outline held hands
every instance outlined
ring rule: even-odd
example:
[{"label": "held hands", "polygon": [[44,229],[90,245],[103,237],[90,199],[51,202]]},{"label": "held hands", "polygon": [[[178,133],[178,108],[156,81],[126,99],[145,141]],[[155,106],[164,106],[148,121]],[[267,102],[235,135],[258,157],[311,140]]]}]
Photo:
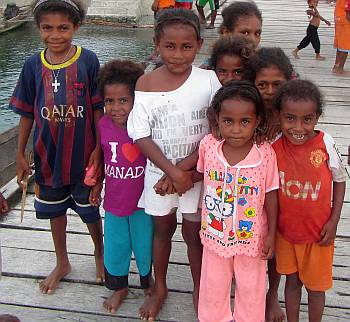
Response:
[{"label": "held hands", "polygon": [[24,155],[25,154],[17,154],[16,159],[16,166],[17,182],[19,186],[23,189],[23,180],[25,180],[28,176],[32,174],[32,170],[31,169],[28,161]]},{"label": "held hands", "polygon": [[334,240],[336,236],[337,226],[338,223],[331,219],[324,225],[324,226],[320,234],[320,240],[318,243],[319,246],[330,246]]},{"label": "held hands", "polygon": [[155,190],[155,193],[160,195],[163,196],[167,194],[172,194],[176,193],[176,190],[172,183],[171,179],[167,176],[165,175],[154,185],[153,189]]},{"label": "held hands", "polygon": [[89,203],[93,206],[99,206],[101,202],[101,196],[100,196],[102,189],[102,181],[100,181],[96,183],[91,189],[89,197]]},{"label": "held hands", "polygon": [[271,259],[273,257],[275,249],[275,236],[270,236],[269,234],[266,238],[262,252],[262,258],[265,260]]},{"label": "held hands", "polygon": [[89,178],[93,181],[95,180],[97,183],[97,181],[102,175],[102,158],[101,149],[98,147],[96,147],[92,153],[91,153],[88,164],[86,170],[93,169],[89,174]]},{"label": "held hands", "polygon": [[172,174],[172,178],[167,176],[163,176],[153,187],[156,193],[163,196],[166,194],[172,194],[177,192],[180,196],[187,191],[193,187],[192,172],[194,171],[189,171],[183,170],[176,166]]}]

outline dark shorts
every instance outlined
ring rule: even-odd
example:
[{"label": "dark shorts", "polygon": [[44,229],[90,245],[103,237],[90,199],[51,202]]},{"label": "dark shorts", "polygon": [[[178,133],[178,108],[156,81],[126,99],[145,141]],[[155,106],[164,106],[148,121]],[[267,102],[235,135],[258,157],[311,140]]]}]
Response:
[{"label": "dark shorts", "polygon": [[34,205],[36,212],[36,217],[39,219],[51,219],[66,215],[67,209],[70,208],[78,213],[84,223],[88,224],[97,222],[100,220],[99,207],[94,207],[89,204],[89,197],[91,188],[82,184],[76,184],[65,186],[58,188],[54,188],[43,185],[35,184],[35,198]]}]

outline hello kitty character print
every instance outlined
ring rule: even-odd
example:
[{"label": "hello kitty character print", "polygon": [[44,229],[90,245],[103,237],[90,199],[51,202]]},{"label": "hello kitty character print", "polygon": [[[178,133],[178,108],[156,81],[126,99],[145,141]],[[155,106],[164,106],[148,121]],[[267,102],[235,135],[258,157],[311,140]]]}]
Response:
[{"label": "hello kitty character print", "polygon": [[230,257],[239,254],[251,256],[260,256],[267,231],[267,221],[266,214],[263,208],[266,193],[279,188],[279,181],[276,157],[274,151],[270,145],[265,143],[259,147],[255,144],[244,160],[233,166],[229,165],[222,152],[223,140],[218,141],[210,133],[201,141],[199,149],[199,159],[197,165],[197,171],[204,174],[204,182],[201,224],[201,239],[204,246],[209,248],[221,256]]}]

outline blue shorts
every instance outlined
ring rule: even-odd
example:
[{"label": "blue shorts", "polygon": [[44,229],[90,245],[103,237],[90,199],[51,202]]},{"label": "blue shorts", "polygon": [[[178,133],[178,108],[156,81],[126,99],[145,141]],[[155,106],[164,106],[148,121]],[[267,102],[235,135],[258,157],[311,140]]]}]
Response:
[{"label": "blue shorts", "polygon": [[70,208],[78,213],[84,223],[88,224],[97,222],[100,220],[99,207],[90,206],[89,198],[91,187],[81,184],[74,184],[65,186],[58,188],[54,188],[47,186],[35,184],[35,198],[34,205],[36,212],[36,217],[39,219],[51,219],[66,215],[67,209]]}]

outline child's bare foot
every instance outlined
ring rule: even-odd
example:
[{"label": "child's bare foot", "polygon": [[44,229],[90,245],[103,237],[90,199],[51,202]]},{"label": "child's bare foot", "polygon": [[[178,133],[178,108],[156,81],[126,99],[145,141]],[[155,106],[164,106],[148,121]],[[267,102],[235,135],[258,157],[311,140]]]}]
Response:
[{"label": "child's bare foot", "polygon": [[156,318],[159,313],[164,302],[167,296],[167,291],[166,289],[163,291],[158,292],[154,289],[151,295],[152,296],[146,297],[144,303],[139,310],[139,316],[141,320],[151,321],[155,321]]},{"label": "child's bare foot", "polygon": [[103,254],[98,254],[95,250],[95,255],[96,273],[96,282],[99,283],[104,283],[105,281],[104,263],[104,258]]},{"label": "child's bare foot", "polygon": [[67,275],[71,272],[71,266],[69,262],[65,264],[57,265],[54,269],[44,280],[39,283],[39,287],[40,291],[44,294],[53,294],[57,287],[60,281]]},{"label": "child's bare foot", "polygon": [[299,51],[297,48],[293,50],[292,53],[292,54],[295,59],[299,59],[300,58],[298,54],[298,50]]},{"label": "child's bare foot", "polygon": [[338,66],[334,65],[334,67],[332,69],[332,73],[336,76],[350,77],[350,72],[340,68]]},{"label": "child's bare foot", "polygon": [[315,56],[316,60],[324,61],[326,58],[325,57],[320,55],[321,54],[316,54],[316,58]]},{"label": "child's bare foot", "polygon": [[0,322],[20,322],[20,320],[16,317],[12,315],[6,314],[1,314],[0,317]]},{"label": "child's bare foot", "polygon": [[123,288],[123,289],[113,292],[114,293],[103,302],[103,306],[106,310],[108,312],[114,314],[116,313],[124,299],[127,297],[128,293],[128,288]]},{"label": "child's bare foot", "polygon": [[207,25],[205,28],[208,29],[213,29],[216,27],[212,24]]},{"label": "child's bare foot", "polygon": [[278,301],[278,297],[274,296],[271,296],[269,292],[268,292],[266,296],[266,309],[265,318],[266,322],[280,322],[285,321],[286,317]]}]

